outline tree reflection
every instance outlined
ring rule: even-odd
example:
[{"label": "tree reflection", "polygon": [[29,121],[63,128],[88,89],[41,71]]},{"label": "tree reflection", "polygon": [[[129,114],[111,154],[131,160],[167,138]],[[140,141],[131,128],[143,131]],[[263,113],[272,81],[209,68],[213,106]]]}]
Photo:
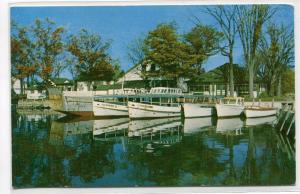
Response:
[{"label": "tree reflection", "polygon": [[79,176],[85,182],[92,182],[92,181],[105,175],[106,174],[114,172],[114,168],[113,153],[112,148],[113,144],[108,142],[104,143],[100,142],[92,142],[89,150],[84,152],[80,153],[78,157],[74,158],[70,161],[70,174],[73,176]]}]

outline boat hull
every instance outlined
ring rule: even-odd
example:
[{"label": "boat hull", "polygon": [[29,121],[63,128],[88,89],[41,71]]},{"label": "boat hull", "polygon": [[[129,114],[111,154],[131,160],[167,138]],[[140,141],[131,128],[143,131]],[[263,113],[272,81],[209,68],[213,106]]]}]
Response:
[{"label": "boat hull", "polygon": [[92,117],[93,117],[93,111],[70,111],[58,110],[54,110],[56,111],[64,114],[70,116],[85,117],[89,118]]},{"label": "boat hull", "polygon": [[220,117],[231,117],[240,116],[241,114],[244,110],[244,106],[236,104],[216,104],[217,116]]},{"label": "boat hull", "polygon": [[199,104],[188,103],[184,103],[184,115],[186,118],[199,117],[205,117],[210,116],[212,115],[213,107],[203,107],[203,105]]},{"label": "boat hull", "polygon": [[113,116],[127,116],[129,115],[128,111],[128,107],[124,105],[112,104],[113,103],[99,102],[93,101],[93,110],[94,116],[100,117]]},{"label": "boat hull", "polygon": [[56,110],[57,111],[65,114],[68,115],[76,116],[87,117],[93,116],[92,97],[92,95],[88,93],[89,94],[84,95],[70,96],[63,96],[63,105],[62,109]]},{"label": "boat hull", "polygon": [[276,115],[277,111],[276,109],[269,109],[271,110],[265,109],[267,110],[261,109],[256,109],[258,110],[252,109],[245,109],[244,112],[246,117],[249,118],[261,117],[265,117],[269,116]]},{"label": "boat hull", "polygon": [[133,102],[128,102],[128,107],[129,117],[132,118],[153,118],[172,117],[176,117],[181,116],[181,107],[180,105],[173,107],[162,106],[158,105],[148,104]]}]

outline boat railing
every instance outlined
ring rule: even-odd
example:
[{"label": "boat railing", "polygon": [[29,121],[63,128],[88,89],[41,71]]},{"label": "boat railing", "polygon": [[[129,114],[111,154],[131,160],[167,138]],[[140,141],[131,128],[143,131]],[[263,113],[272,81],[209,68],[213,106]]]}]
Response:
[{"label": "boat railing", "polygon": [[144,104],[157,105],[171,107],[176,107],[181,103],[177,102],[173,102],[171,103],[165,102],[158,102],[144,101],[139,101]]}]

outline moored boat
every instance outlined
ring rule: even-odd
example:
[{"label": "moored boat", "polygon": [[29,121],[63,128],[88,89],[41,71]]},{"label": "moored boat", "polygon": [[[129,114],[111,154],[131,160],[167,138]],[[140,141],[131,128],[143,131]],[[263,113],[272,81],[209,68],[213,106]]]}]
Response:
[{"label": "moored boat", "polygon": [[184,103],[183,108],[184,106],[184,115],[186,118],[201,117],[205,117],[212,116],[213,111],[213,107],[212,106],[208,106],[203,104],[191,103]]},{"label": "moored boat", "polygon": [[152,88],[148,94],[136,95],[132,101],[128,100],[128,109],[130,118],[153,118],[172,117],[176,117],[181,116],[181,108],[180,97],[182,97],[182,90],[175,88],[168,88],[161,87],[157,88]]},{"label": "moored boat", "polygon": [[214,105],[207,102],[208,98],[206,96],[192,95],[185,95],[184,98],[183,111],[184,109],[184,117],[186,118],[201,117],[205,117],[212,116],[213,112]]},{"label": "moored boat", "polygon": [[104,117],[115,116],[128,116],[128,108],[127,104],[128,100],[128,95],[96,95],[95,97],[94,95],[93,106],[93,110],[94,116]]},{"label": "moored boat", "polygon": [[243,111],[244,111],[244,107],[243,102],[244,104],[244,98],[240,97],[226,97],[222,100],[224,100],[224,102],[220,101],[220,103],[215,105],[218,117],[229,117],[240,116]]},{"label": "moored boat", "polygon": [[93,115],[93,106],[92,108],[93,97],[94,91],[64,91],[62,95],[63,107],[62,105],[61,109],[56,109],[56,111],[63,113],[67,115],[79,116],[88,117],[92,117]]}]

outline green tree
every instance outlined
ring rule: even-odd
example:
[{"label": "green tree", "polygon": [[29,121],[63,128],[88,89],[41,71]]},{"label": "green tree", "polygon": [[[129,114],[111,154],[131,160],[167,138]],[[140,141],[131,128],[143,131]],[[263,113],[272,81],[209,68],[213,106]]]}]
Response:
[{"label": "green tree", "polygon": [[197,25],[191,29],[191,31],[184,35],[184,39],[186,44],[188,45],[189,49],[187,49],[188,55],[194,60],[190,62],[196,62],[192,64],[192,66],[186,71],[189,72],[191,76],[192,71],[194,75],[194,79],[197,79],[197,75],[198,76],[203,72],[203,68],[202,66],[205,61],[211,56],[217,54],[220,50],[220,43],[223,38],[223,33],[222,33],[218,31],[214,28],[206,25],[201,25],[199,24]]},{"label": "green tree", "polygon": [[76,57],[76,61],[75,66],[77,77],[78,80],[89,81],[102,80],[109,81],[113,79],[114,73],[114,68],[112,64],[112,59],[107,53],[107,51],[110,46],[110,42],[104,42],[99,35],[89,33],[86,29],[82,29],[78,35],[70,35],[68,45],[68,50],[72,55]]},{"label": "green tree", "polygon": [[186,76],[192,65],[196,63],[194,56],[189,55],[190,51],[190,47],[183,43],[179,41],[179,37],[173,24],[160,24],[154,30],[149,32],[147,37],[145,40],[145,57],[146,65],[153,65],[158,66],[159,70],[153,71],[147,76],[155,76],[167,78],[176,81],[179,86],[180,82],[179,78]]},{"label": "green tree", "polygon": [[290,69],[289,69],[283,73],[282,76],[282,93],[285,94],[295,94],[295,71],[294,71]]}]

